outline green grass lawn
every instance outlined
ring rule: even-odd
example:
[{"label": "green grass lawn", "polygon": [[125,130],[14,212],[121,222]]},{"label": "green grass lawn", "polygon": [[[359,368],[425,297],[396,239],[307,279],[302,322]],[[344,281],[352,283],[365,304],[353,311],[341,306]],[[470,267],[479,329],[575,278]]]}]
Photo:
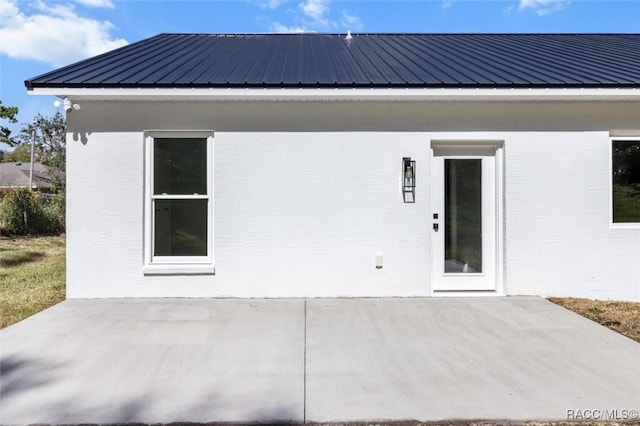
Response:
[{"label": "green grass lawn", "polygon": [[562,298],[550,297],[548,300],[621,334],[640,343],[640,303],[623,301],[609,301],[574,298]]},{"label": "green grass lawn", "polygon": [[32,315],[65,299],[65,236],[49,236],[47,237],[0,237],[0,329],[8,326]]}]

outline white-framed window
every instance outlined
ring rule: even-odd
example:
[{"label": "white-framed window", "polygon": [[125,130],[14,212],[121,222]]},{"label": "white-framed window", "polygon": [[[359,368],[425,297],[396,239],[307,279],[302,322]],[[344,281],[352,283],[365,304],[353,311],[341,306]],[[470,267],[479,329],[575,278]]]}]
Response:
[{"label": "white-framed window", "polygon": [[611,140],[611,216],[613,226],[620,227],[640,227],[640,137],[613,137]]},{"label": "white-framed window", "polygon": [[213,188],[213,131],[146,131],[145,136],[145,217],[144,260],[143,273],[148,274],[214,274],[213,239],[213,206],[214,199]]}]

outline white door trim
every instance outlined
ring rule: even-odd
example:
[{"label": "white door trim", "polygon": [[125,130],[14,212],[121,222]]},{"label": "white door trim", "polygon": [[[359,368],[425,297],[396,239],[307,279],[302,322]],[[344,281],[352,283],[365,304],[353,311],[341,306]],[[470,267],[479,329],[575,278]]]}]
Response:
[{"label": "white door trim", "polygon": [[[462,291],[456,290],[435,290],[437,279],[442,278],[435,275],[439,272],[434,269],[435,259],[442,252],[434,246],[435,236],[432,227],[433,219],[432,215],[436,209],[437,189],[433,185],[431,189],[432,196],[431,209],[428,213],[429,227],[431,234],[431,283],[430,287],[432,296],[472,296],[505,295],[505,287],[504,278],[505,274],[504,231],[504,140],[482,139],[477,140],[459,138],[461,139],[443,139],[431,140],[431,158],[432,170],[436,163],[435,157],[449,156],[456,157],[471,157],[494,156],[494,203],[493,207],[494,213],[494,242],[495,250],[493,264],[495,285],[494,289],[481,291],[469,290]],[[432,185],[436,184],[432,176]]]}]

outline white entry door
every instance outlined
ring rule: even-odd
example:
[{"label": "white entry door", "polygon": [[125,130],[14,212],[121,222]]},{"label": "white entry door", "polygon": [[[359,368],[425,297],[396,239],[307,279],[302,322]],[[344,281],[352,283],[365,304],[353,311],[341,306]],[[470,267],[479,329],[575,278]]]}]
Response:
[{"label": "white entry door", "polygon": [[432,288],[434,292],[461,291],[497,291],[496,267],[497,241],[497,193],[496,146],[452,145],[433,145],[431,190],[432,196],[431,228],[432,240],[432,269],[433,273]]}]

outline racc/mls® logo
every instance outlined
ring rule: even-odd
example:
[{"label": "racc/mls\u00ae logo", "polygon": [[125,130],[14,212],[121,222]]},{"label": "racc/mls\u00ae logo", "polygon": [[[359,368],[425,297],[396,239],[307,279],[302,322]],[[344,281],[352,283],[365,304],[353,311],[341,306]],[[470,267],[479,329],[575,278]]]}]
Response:
[{"label": "racc/mls\u00ae logo", "polygon": [[639,411],[636,409],[568,409],[566,415],[567,420],[593,420],[597,421],[602,420],[613,420],[617,421],[626,420],[637,420],[639,417]]}]

